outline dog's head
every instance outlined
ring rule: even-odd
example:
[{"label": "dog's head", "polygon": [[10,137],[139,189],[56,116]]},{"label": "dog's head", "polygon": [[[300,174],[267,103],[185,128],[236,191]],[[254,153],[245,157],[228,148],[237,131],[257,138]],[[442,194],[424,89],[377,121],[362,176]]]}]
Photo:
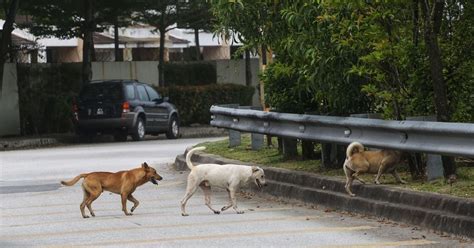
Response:
[{"label": "dog's head", "polygon": [[252,166],[252,176],[251,176],[256,186],[260,189],[264,186],[267,186],[265,179],[264,171],[260,167],[254,166]]},{"label": "dog's head", "polygon": [[145,171],[145,177],[148,181],[152,182],[152,183],[157,185],[158,184],[157,180],[159,181],[163,179],[156,171],[153,167],[150,167],[145,161],[143,164],[142,162],[142,167]]}]

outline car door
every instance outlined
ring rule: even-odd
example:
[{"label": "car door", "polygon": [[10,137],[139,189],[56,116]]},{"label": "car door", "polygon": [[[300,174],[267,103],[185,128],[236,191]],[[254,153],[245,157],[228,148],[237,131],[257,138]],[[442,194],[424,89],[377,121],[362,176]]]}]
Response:
[{"label": "car door", "polygon": [[151,87],[147,85],[144,85],[147,92],[151,100],[154,104],[153,109],[149,111],[153,112],[154,123],[159,130],[162,131],[166,131],[168,127],[169,112],[168,110],[167,103],[163,100],[162,96]]},{"label": "car door", "polygon": [[156,117],[154,111],[155,106],[155,102],[151,101],[151,100],[143,84],[137,84],[137,89],[138,97],[140,101],[140,105],[141,105],[145,112],[146,118],[146,130],[149,131],[156,131],[157,127],[156,120],[155,122]]}]

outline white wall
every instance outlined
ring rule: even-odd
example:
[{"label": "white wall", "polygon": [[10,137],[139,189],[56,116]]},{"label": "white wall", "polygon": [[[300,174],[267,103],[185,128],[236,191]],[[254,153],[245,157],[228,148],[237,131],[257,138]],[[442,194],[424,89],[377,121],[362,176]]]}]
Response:
[{"label": "white wall", "polygon": [[134,79],[154,85],[158,86],[158,61],[127,61],[125,62],[92,62],[93,80],[121,79]]},{"label": "white wall", "polygon": [[20,135],[20,123],[19,106],[19,102],[17,80],[17,75],[16,64],[6,63],[4,67],[3,82],[2,88],[0,96],[0,111],[1,115],[0,120],[0,136],[13,135]]},{"label": "white wall", "polygon": [[[219,83],[229,83],[242,85],[246,85],[245,72],[245,59],[239,59],[237,60],[215,60],[216,65],[217,81]],[[259,93],[258,89],[259,83],[259,76],[258,78],[259,70],[259,63],[258,59],[251,59],[251,86],[254,87],[255,91],[252,102],[252,106],[261,106],[259,98]]]}]

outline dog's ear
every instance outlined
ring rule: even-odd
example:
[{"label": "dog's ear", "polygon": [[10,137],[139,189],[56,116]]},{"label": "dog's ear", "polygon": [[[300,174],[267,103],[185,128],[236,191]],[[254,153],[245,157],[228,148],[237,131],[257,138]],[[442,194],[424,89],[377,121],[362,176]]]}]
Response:
[{"label": "dog's ear", "polygon": [[255,173],[259,171],[259,167],[255,166],[252,166],[252,173]]},{"label": "dog's ear", "polygon": [[143,163],[142,164],[142,168],[147,169],[149,168],[148,164],[145,162]]}]

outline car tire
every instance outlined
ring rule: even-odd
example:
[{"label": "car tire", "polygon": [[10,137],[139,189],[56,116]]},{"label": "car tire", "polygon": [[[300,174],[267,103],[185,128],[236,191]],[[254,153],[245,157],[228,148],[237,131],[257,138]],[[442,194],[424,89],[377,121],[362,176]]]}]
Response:
[{"label": "car tire", "polygon": [[127,137],[128,135],[126,131],[117,131],[114,135],[114,140],[118,142],[122,142],[127,141]]},{"label": "car tire", "polygon": [[180,134],[179,129],[179,120],[176,115],[173,115],[170,120],[168,130],[166,133],[166,137],[169,139],[175,139],[179,138]]},{"label": "car tire", "polygon": [[131,135],[133,140],[136,141],[140,141],[144,139],[146,131],[145,130],[145,123],[144,118],[138,116],[136,124],[133,129],[132,135]]}]

